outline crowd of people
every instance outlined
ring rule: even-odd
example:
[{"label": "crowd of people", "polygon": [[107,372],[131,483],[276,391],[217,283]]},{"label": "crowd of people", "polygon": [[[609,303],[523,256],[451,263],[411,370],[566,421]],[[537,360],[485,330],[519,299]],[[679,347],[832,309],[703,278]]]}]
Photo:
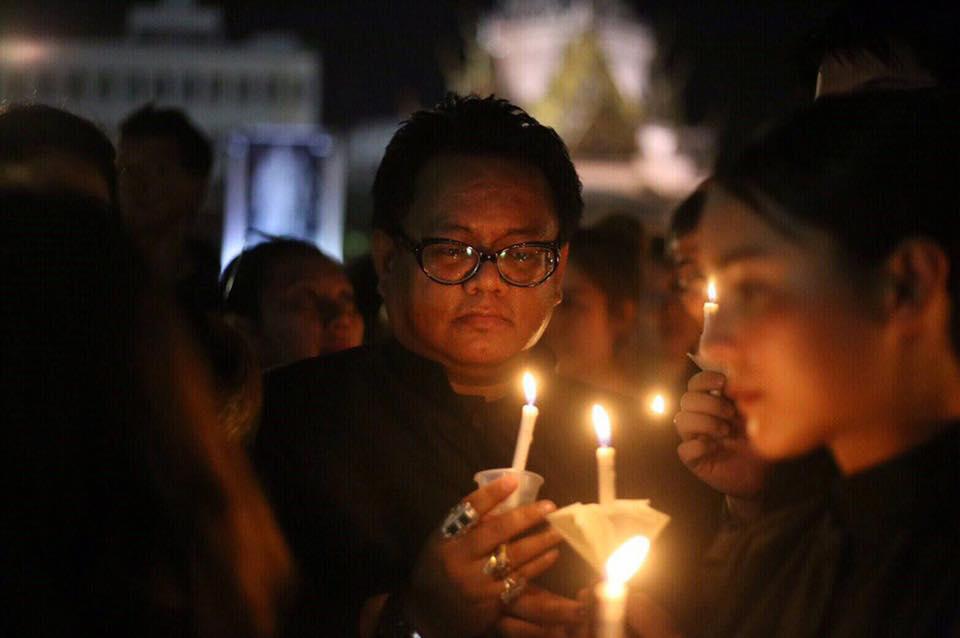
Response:
[{"label": "crowd of people", "polygon": [[[219,273],[216,251],[194,234],[216,155],[204,134],[179,110],[146,105],[123,121],[116,146],[93,123],[60,109],[40,104],[7,106],[0,114],[0,205],[9,228],[0,236],[2,393],[8,441],[1,452],[8,518],[0,529],[1,635],[292,636],[434,637],[525,636],[584,638],[594,635],[596,573],[545,520],[559,506],[596,501],[595,435],[585,426],[588,407],[599,401],[614,415],[619,494],[644,499],[671,519],[630,588],[626,636],[953,636],[960,629],[960,355],[960,100],[952,61],[904,19],[866,24],[842,12],[811,46],[817,65],[816,100],[759,128],[755,137],[721,153],[711,175],[673,212],[667,237],[652,237],[631,215],[616,215],[584,228],[582,186],[562,138],[502,98],[452,95],[403,122],[386,148],[374,181],[371,255],[350,270],[300,238],[272,237],[246,248]],[[519,486],[514,474],[477,487],[476,472],[510,466],[523,399],[516,385],[522,371],[535,373],[539,419],[527,466],[545,479],[537,501],[504,511],[500,506]],[[651,423],[638,399],[653,380],[682,392],[672,427]],[[706,280],[720,295],[705,331]]]}]

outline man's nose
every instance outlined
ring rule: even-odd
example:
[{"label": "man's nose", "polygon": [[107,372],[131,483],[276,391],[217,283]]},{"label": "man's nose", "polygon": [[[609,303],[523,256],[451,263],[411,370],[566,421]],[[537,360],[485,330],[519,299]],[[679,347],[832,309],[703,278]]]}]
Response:
[{"label": "man's nose", "polygon": [[464,284],[466,291],[471,294],[479,292],[495,292],[500,293],[504,291],[507,285],[500,275],[496,262],[491,260],[482,260],[476,274]]}]

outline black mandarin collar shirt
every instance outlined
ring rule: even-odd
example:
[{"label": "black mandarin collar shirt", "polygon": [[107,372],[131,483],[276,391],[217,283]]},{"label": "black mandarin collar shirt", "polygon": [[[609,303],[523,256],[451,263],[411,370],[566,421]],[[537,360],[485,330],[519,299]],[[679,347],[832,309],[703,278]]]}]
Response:
[{"label": "black mandarin collar shirt", "polygon": [[[392,342],[298,363],[270,374],[266,379],[264,414],[253,452],[254,462],[300,567],[301,591],[288,635],[353,634],[359,607],[367,597],[402,588],[423,545],[451,507],[477,487],[472,476],[480,470],[511,465],[523,401],[520,390],[497,401],[455,394],[442,367]],[[546,359],[533,352],[528,363],[537,376],[539,415],[527,467],[546,478],[539,497],[553,499],[560,508],[574,502],[595,502],[597,486],[595,458],[596,438],[588,418],[591,403],[602,402],[614,413],[620,495],[625,498],[652,498],[653,505],[675,517],[645,567],[666,605],[671,605],[681,581],[716,528],[718,498],[689,474],[676,457],[676,436],[671,427],[641,422],[623,399],[557,376]],[[542,580],[545,587],[572,596],[595,576],[567,547],[557,565]]]},{"label": "black mandarin collar shirt", "polygon": [[895,459],[852,476],[838,478],[829,492],[760,523],[752,532],[731,564],[729,598],[721,605],[718,624],[707,624],[704,636],[960,636],[960,425],[953,424],[931,441]]}]

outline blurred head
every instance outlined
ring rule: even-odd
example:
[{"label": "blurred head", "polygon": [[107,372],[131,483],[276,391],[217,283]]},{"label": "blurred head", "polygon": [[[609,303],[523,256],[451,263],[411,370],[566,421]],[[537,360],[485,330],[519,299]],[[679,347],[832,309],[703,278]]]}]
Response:
[{"label": "blurred head", "polygon": [[957,354],[960,320],[955,309],[960,299],[959,191],[956,183],[960,162],[960,133],[954,123],[959,103],[955,95],[928,91],[867,94],[822,100],[761,137],[738,157],[720,164],[703,212],[701,255],[717,276],[720,308],[703,352],[728,370],[727,391],[748,420],[748,433],[760,453],[772,458],[796,455],[828,443],[836,455],[841,443],[865,432],[878,433],[888,426],[916,425],[950,416],[950,401],[956,401]]},{"label": "blurred head", "polygon": [[829,17],[812,39],[808,53],[817,69],[816,96],[837,95],[861,90],[912,89],[936,86],[957,86],[960,70],[956,33],[959,26],[951,4],[937,9],[936,2],[922,2],[920,7],[887,0],[848,3]]},{"label": "blurred head", "polygon": [[673,288],[686,314],[698,324],[702,326],[703,320],[703,305],[706,300],[707,277],[700,256],[701,233],[698,228],[706,196],[708,181],[699,187],[674,211],[671,221],[668,238],[668,253],[673,265]]},{"label": "blurred head", "polygon": [[78,199],[0,192],[6,231],[0,235],[0,272],[14,312],[0,312],[5,444],[2,449],[7,521],[1,529],[3,599],[11,603],[0,619],[3,635],[216,635],[267,636],[273,632],[279,590],[289,571],[289,558],[273,519],[239,448],[226,440],[216,422],[209,376],[172,312],[173,303],[150,290],[143,268],[119,226],[118,219]]},{"label": "blurred head", "polygon": [[[451,96],[434,109],[415,113],[397,132],[387,148],[374,183],[374,219],[373,256],[393,333],[403,345],[465,376],[488,376],[538,341],[559,299],[568,241],[583,211],[579,180],[560,137],[515,106],[499,99]],[[427,268],[449,269],[462,265],[475,274],[461,283],[441,283],[427,275],[418,263],[426,256]],[[480,251],[490,255],[515,247],[494,261],[476,261]],[[529,285],[512,285],[499,272],[513,273]],[[424,252],[420,249],[440,238],[447,241]],[[535,280],[526,279],[529,272],[539,275]],[[534,241],[527,248],[515,245]]]},{"label": "blurred head", "polygon": [[173,108],[157,108],[149,104],[129,115],[121,124],[117,163],[119,172],[119,202],[128,224],[139,232],[156,232],[180,227],[194,220],[204,202],[213,160],[211,142],[187,117],[181,110]]},{"label": "blurred head", "polygon": [[580,230],[571,237],[569,262],[563,284],[563,301],[558,307],[544,336],[545,340],[557,356],[558,370],[568,376],[587,379],[618,365],[617,357],[636,336],[638,307],[641,287],[642,228],[638,222],[630,218],[607,219],[594,227]]},{"label": "blurred head", "polygon": [[116,184],[115,154],[113,146],[107,137],[90,121],[57,108],[39,104],[7,106],[0,113],[0,187],[20,187],[42,191],[70,191],[85,195],[104,204],[113,203]]},{"label": "blurred head", "polygon": [[241,252],[226,268],[222,277],[221,288],[224,294],[224,311],[252,338],[262,367],[272,367],[303,359],[324,355],[358,346],[362,343],[364,326],[355,304],[352,286],[341,266],[310,243],[292,239],[273,239]]}]

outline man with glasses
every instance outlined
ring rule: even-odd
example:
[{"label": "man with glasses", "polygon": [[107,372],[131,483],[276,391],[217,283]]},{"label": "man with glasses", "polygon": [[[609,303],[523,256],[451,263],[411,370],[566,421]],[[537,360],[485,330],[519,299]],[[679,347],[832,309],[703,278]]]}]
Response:
[{"label": "man with glasses", "polygon": [[560,137],[503,99],[452,96],[432,110],[417,112],[400,128],[388,146],[374,183],[373,258],[395,341],[296,364],[267,377],[263,425],[254,456],[301,568],[303,585],[290,630],[297,635],[348,635],[411,636],[538,635],[547,626],[558,630],[581,622],[583,607],[571,598],[591,580],[590,570],[567,549],[557,553],[559,535],[540,526],[554,504],[542,501],[501,515],[486,516],[515,486],[501,481],[476,490],[472,476],[479,470],[510,466],[521,410],[520,376],[525,369],[535,372],[541,414],[527,466],[547,479],[540,494],[561,505],[596,501],[595,439],[586,416],[593,401],[604,401],[620,417],[617,444],[624,473],[620,485],[625,495],[655,498],[678,493],[668,476],[692,482],[671,449],[645,449],[630,430],[630,409],[590,388],[556,377],[548,354],[535,346],[560,298],[569,239],[582,213],[580,182]]}]

